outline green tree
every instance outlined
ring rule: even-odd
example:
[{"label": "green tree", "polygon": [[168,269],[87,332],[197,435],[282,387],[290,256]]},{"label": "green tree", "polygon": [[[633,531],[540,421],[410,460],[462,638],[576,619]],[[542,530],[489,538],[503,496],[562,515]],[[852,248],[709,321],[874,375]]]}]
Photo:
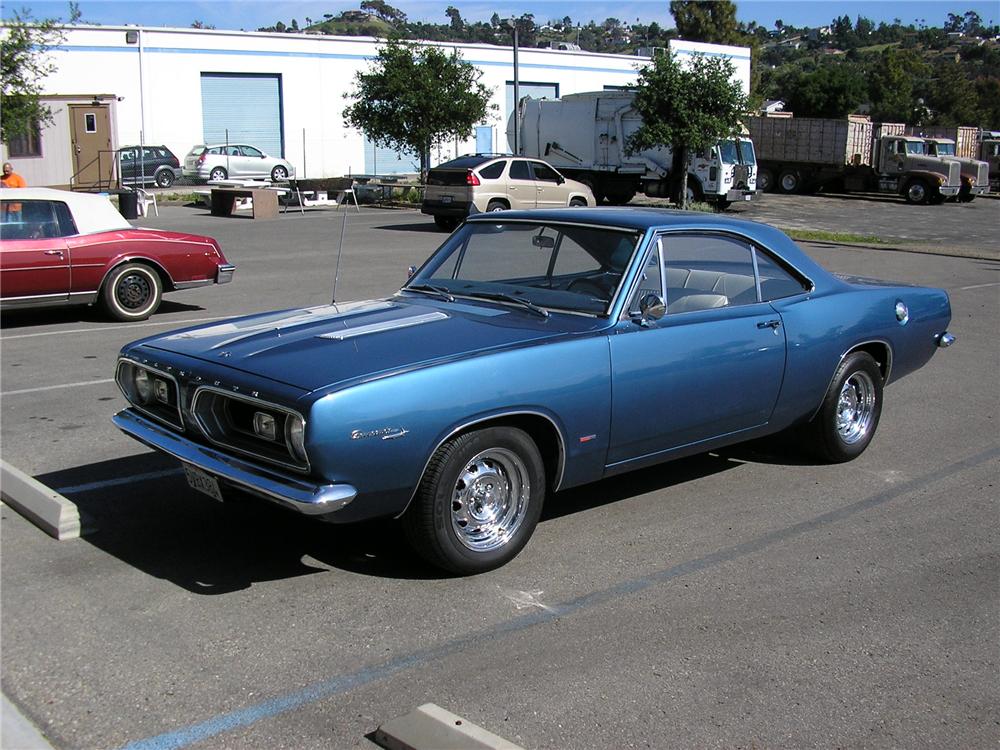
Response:
[{"label": "green tree", "polygon": [[448,6],[446,10],[446,15],[450,20],[450,26],[452,31],[459,34],[464,31],[464,23],[462,19],[460,11],[456,8],[452,6]]},{"label": "green tree", "polygon": [[739,132],[742,118],[747,114],[748,101],[734,75],[735,69],[731,61],[723,58],[709,58],[699,55],[692,57],[689,64],[683,66],[669,49],[666,54],[655,56],[650,65],[640,71],[636,88],[635,107],[644,122],[628,139],[627,147],[634,152],[653,148],[670,147],[673,155],[671,193],[684,209],[687,203],[686,177],[690,154],[710,147],[720,139]]},{"label": "green tree", "polygon": [[868,91],[865,79],[860,70],[851,63],[825,65],[811,72],[803,73],[792,79],[785,81],[784,99],[789,110],[802,117],[839,118],[853,112],[866,98]]},{"label": "green tree", "polygon": [[449,54],[435,47],[424,47],[399,40],[389,40],[378,52],[369,70],[356,73],[354,90],[345,97],[354,100],[343,112],[344,121],[363,132],[376,144],[419,153],[422,180],[427,178],[431,146],[449,139],[468,137],[476,123],[482,122],[497,107],[488,103],[493,92],[479,82],[483,73],[463,60],[456,51]]},{"label": "green tree", "polygon": [[27,135],[39,127],[52,121],[52,111],[40,100],[43,80],[57,68],[47,55],[46,48],[61,42],[64,37],[58,19],[34,20],[29,11],[25,10],[20,12],[14,11],[11,18],[5,21],[6,37],[0,47],[0,140],[7,143],[12,138]]},{"label": "green tree", "polygon": [[916,51],[910,50],[898,50],[891,47],[884,50],[869,72],[869,90],[872,106],[872,116],[876,121],[920,124],[924,109],[917,92],[928,91],[930,85],[927,80],[931,70]]},{"label": "green tree", "polygon": [[736,5],[730,0],[673,0],[670,4],[670,11],[674,18],[677,30],[681,38],[693,41],[721,44],[742,44],[744,40],[736,16]]}]

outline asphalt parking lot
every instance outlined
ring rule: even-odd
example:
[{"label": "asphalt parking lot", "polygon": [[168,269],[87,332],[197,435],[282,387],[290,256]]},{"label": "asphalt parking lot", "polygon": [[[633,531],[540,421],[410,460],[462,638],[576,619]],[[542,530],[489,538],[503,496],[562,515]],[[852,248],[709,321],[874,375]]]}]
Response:
[{"label": "asphalt parking lot", "polygon": [[[189,207],[161,207],[161,215],[139,223],[215,235],[239,270],[232,284],[170,295],[150,322],[116,325],[89,308],[3,315],[0,339],[2,458],[77,502],[86,525],[82,539],[55,542],[7,507],[2,506],[0,592],[3,693],[59,748],[371,748],[375,727],[430,700],[526,748],[799,747],[995,747],[1000,739],[1000,554],[997,494],[1000,438],[1000,252],[998,200],[920,209],[893,202],[850,203],[823,197],[768,196],[740,213],[785,226],[796,220],[822,230],[852,221],[895,228],[897,241],[951,256],[802,242],[804,249],[831,271],[944,287],[951,294],[956,345],[888,389],[879,431],[869,450],[850,465],[816,465],[785,444],[753,443],[648,469],[550,497],[536,533],[520,557],[497,571],[471,578],[443,578],[410,555],[393,523],[330,527],[269,507],[220,505],[188,489],[177,465],[117,433],[109,418],[125,404],[112,380],[116,351],[132,339],[196,321],[330,301],[343,215],[327,209],[265,222],[215,218]],[[339,302],[389,294],[444,237],[419,212],[369,209],[349,213],[336,297]],[[985,249],[986,257],[961,257],[971,246]]]}]

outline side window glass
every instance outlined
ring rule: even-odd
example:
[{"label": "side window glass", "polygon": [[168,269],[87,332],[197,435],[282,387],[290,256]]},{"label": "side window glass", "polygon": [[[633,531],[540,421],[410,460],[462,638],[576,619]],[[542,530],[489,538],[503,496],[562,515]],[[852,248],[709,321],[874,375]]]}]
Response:
[{"label": "side window glass", "polygon": [[134,151],[131,149],[125,149],[120,152],[120,158],[122,162],[132,162],[134,159]]},{"label": "side window glass", "polygon": [[778,299],[798,294],[809,290],[809,286],[781,266],[773,259],[765,253],[759,250],[755,250],[760,284],[761,296],[764,301]]},{"label": "side window glass", "polygon": [[229,146],[226,151],[227,155],[232,156],[239,156],[240,152],[239,147],[235,146]]},{"label": "side window glass", "polygon": [[208,153],[214,155],[223,155],[224,151],[223,147],[212,147],[214,148],[208,149]]},{"label": "side window glass", "polygon": [[639,281],[638,287],[629,306],[629,315],[636,315],[640,314],[640,303],[644,296],[651,293],[663,296],[662,272],[662,239],[658,239],[652,251],[646,260]]},{"label": "side window glass", "polygon": [[747,241],[711,235],[669,235],[664,240],[664,261],[667,310],[668,314],[711,309],[758,302],[751,247]]},{"label": "side window glass", "polygon": [[531,180],[528,164],[526,161],[516,160],[510,163],[509,177],[512,179],[525,180]]},{"label": "side window glass", "polygon": [[503,174],[505,163],[501,161],[487,166],[478,171],[480,176],[487,179],[498,179]]},{"label": "side window glass", "polygon": [[78,231],[70,211],[66,203],[60,202],[53,202],[53,206],[55,211],[60,237],[64,237],[76,235]]},{"label": "side window glass", "polygon": [[[59,227],[53,212],[53,203],[49,201],[30,200],[22,202],[20,214],[20,224],[15,232],[10,235],[10,239],[42,239],[60,237]],[[13,219],[17,222],[17,212],[12,210],[11,214]],[[17,206],[10,206],[11,210]]]},{"label": "side window glass", "polygon": [[547,165],[535,162],[533,162],[532,166],[534,173],[535,179],[541,181],[558,182],[559,176],[557,172]]},{"label": "side window glass", "polygon": [[263,153],[257,149],[252,147],[246,146],[242,146],[242,151],[244,156],[258,158],[262,157]]}]

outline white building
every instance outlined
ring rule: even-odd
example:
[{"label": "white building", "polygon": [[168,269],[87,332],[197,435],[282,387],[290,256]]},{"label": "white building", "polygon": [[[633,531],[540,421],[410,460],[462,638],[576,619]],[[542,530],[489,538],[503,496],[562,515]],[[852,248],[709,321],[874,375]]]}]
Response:
[{"label": "white building", "polygon": [[[229,31],[224,30],[67,26],[64,42],[50,52],[57,70],[44,81],[44,99],[53,111],[54,121],[34,137],[2,145],[2,160],[9,160],[30,185],[86,185],[109,177],[115,149],[134,144],[166,145],[180,160],[196,143],[249,143],[294,163],[298,177],[410,173],[418,170],[414,157],[374,148],[363,134],[345,125],[342,115],[357,72],[368,69],[381,41],[369,38]],[[635,83],[638,69],[649,59],[622,55],[523,48],[519,50],[520,95],[549,96],[620,87]],[[453,49],[483,72],[482,83],[494,91],[493,102],[499,107],[494,119],[481,123],[467,141],[447,144],[431,156],[435,163],[461,153],[507,150],[505,124],[513,106],[513,61],[511,48],[486,45],[440,44],[444,49]],[[673,41],[670,46],[682,57],[696,52],[731,58],[746,92],[749,86],[750,60],[749,49]]]}]

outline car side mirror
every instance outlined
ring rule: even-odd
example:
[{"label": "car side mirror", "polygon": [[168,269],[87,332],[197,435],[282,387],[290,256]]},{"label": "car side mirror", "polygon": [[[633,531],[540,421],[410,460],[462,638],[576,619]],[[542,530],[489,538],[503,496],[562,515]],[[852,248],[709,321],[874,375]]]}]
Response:
[{"label": "car side mirror", "polygon": [[410,265],[407,270],[407,279],[412,278],[412,276],[416,273],[417,269],[415,265]]},{"label": "car side mirror", "polygon": [[557,175],[557,184],[564,184],[566,180],[563,176],[559,175],[558,177]]},{"label": "car side mirror", "polygon": [[640,324],[646,325],[650,322],[660,320],[666,313],[666,304],[663,298],[658,294],[650,292],[646,294],[640,299],[639,308],[641,316]]}]

